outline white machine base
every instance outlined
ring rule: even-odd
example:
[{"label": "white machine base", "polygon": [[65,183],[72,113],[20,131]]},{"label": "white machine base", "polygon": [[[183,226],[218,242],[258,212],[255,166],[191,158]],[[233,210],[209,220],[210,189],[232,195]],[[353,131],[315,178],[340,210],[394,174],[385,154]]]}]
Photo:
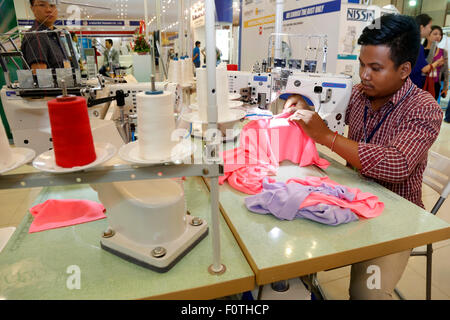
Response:
[{"label": "white machine base", "polygon": [[[219,124],[218,129],[222,132],[223,136],[222,141],[223,142],[235,141],[239,135],[241,131],[242,130],[238,128],[234,128],[232,132],[232,135],[228,134],[227,136],[226,132],[227,134],[228,125],[227,127],[223,127],[223,125]],[[192,126],[193,126],[192,133],[191,135],[195,138],[201,139],[205,139],[206,138],[205,134],[206,130],[202,132],[202,125],[197,123],[193,123]],[[205,126],[204,124],[203,127]]]},{"label": "white machine base", "polygon": [[[180,237],[173,241],[168,243],[163,243],[156,245],[143,245],[130,240],[117,232],[111,238],[101,238],[101,247],[105,250],[114,254],[124,259],[146,268],[162,273],[168,271],[197,244],[208,235],[208,226],[206,220],[199,226],[192,226],[190,223],[193,217],[186,215],[187,225],[185,232]],[[158,247],[164,247],[167,251],[164,257],[156,258],[151,255],[152,250]]]}]

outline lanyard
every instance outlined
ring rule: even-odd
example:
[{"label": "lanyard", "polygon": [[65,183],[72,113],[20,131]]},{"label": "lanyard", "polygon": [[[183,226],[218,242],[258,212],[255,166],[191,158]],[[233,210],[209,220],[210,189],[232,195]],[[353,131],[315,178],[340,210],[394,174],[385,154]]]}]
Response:
[{"label": "lanyard", "polygon": [[388,111],[377,125],[372,131],[368,138],[367,135],[366,129],[367,115],[368,109],[367,105],[365,106],[364,115],[364,128],[363,126],[364,132],[364,142],[368,144],[375,134],[379,129],[390,113],[396,108],[408,97],[414,86],[412,84],[411,86],[407,92],[401,99],[397,104],[390,109]]}]

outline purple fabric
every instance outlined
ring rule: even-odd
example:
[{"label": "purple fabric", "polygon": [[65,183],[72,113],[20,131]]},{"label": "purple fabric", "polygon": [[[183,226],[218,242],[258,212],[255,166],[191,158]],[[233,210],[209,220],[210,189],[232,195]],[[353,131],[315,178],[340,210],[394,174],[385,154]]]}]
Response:
[{"label": "purple fabric", "polygon": [[338,206],[325,204],[317,204],[319,205],[305,207],[299,210],[296,216],[298,218],[304,218],[315,221],[320,223],[334,226],[358,220],[358,217],[350,209],[346,208],[342,208]]},{"label": "purple fabric", "polygon": [[296,218],[304,218],[328,225],[337,225],[358,220],[357,216],[350,209],[326,204],[320,204],[299,209],[301,204],[311,192],[320,192],[324,194],[335,196],[350,201],[354,199],[355,195],[342,186],[333,187],[323,184],[319,187],[306,186],[295,183],[286,184],[282,182],[269,183],[265,180],[263,183],[263,191],[259,194],[245,198],[245,203],[249,211],[261,214],[272,214],[276,217],[282,220],[292,220]]}]

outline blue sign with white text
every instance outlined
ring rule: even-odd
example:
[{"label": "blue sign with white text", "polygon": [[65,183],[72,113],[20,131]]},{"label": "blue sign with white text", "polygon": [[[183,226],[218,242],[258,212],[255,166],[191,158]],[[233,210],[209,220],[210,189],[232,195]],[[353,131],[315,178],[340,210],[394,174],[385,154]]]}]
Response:
[{"label": "blue sign with white text", "polygon": [[110,20],[112,21],[102,20],[88,20],[87,23],[87,25],[92,26],[123,26],[125,25],[124,21],[116,21]]},{"label": "blue sign with white text", "polygon": [[325,82],[321,85],[324,87],[333,88],[345,88],[348,86],[344,83],[335,83]]},{"label": "blue sign with white text", "polygon": [[341,0],[335,0],[319,4],[310,6],[296,9],[284,12],[283,16],[283,20],[288,20],[301,18],[309,16],[317,15],[340,11],[341,7]]},{"label": "blue sign with white text", "polygon": [[259,82],[267,82],[268,78],[269,77],[263,76],[254,76],[254,79],[252,80]]}]

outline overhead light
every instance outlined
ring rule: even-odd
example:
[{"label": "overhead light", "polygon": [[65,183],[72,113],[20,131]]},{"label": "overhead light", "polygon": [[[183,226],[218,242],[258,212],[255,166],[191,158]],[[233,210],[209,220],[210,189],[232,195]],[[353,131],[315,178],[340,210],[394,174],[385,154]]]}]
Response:
[{"label": "overhead light", "polygon": [[416,0],[410,0],[409,2],[409,6],[413,7],[416,6],[417,2]]}]

